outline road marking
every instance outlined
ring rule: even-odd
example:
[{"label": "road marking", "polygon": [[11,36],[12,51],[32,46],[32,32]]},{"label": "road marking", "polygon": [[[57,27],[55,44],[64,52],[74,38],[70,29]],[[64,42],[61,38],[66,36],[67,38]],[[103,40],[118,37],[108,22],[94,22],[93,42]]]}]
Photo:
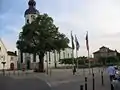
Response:
[{"label": "road marking", "polygon": [[38,76],[35,75],[33,76],[43,81],[51,88],[53,86],[47,81],[42,79]]},{"label": "road marking", "polygon": [[53,86],[49,83],[50,82],[45,81],[48,86],[51,87]]}]

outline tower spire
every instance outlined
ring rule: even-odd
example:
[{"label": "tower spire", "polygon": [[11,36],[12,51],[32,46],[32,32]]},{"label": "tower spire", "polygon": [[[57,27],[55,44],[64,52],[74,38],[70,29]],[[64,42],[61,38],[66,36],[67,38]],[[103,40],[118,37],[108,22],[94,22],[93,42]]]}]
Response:
[{"label": "tower spire", "polygon": [[33,0],[29,0],[28,4],[30,8],[31,7],[35,7],[36,6],[36,2]]},{"label": "tower spire", "polygon": [[24,14],[26,22],[29,22],[27,21],[32,22],[33,16],[37,17],[38,14],[39,16],[39,12],[36,8],[36,4],[35,0],[29,0],[28,2],[28,6],[29,6],[27,10],[26,10]]}]

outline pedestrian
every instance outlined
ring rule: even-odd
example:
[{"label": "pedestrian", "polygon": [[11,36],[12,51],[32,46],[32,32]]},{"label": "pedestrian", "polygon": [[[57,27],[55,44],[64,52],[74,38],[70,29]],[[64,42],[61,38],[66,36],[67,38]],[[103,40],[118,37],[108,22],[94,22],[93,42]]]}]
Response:
[{"label": "pedestrian", "polygon": [[75,75],[76,71],[76,66],[74,66],[73,71],[73,75]]},{"label": "pedestrian", "polygon": [[112,65],[114,64],[110,64],[110,65],[107,69],[107,71],[109,75],[111,86],[111,90],[114,90],[114,86],[113,86],[112,82],[115,78],[116,70],[114,66]]},{"label": "pedestrian", "polygon": [[110,64],[110,65],[107,69],[107,71],[109,75],[110,81],[111,81],[115,78],[116,70],[114,66],[112,65],[114,64]]}]

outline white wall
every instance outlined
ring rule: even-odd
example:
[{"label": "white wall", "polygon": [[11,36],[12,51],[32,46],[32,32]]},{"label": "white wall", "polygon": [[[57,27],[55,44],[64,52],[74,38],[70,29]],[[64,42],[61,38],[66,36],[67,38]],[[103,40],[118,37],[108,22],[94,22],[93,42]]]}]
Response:
[{"label": "white wall", "polygon": [[9,63],[8,67],[10,70],[10,64],[13,63],[14,63],[14,69],[17,69],[17,62],[18,56],[14,56],[8,55],[8,65]]},{"label": "white wall", "polygon": [[[47,52],[47,55],[45,54],[45,56],[44,56],[44,68],[46,68],[47,67],[47,62],[46,61],[48,61],[48,64],[51,62],[50,67],[55,67],[55,59],[56,59],[56,64],[57,64],[57,66],[61,67],[60,66],[64,66],[63,65],[59,63],[59,54],[57,53],[57,51],[55,51],[55,54],[53,52],[50,52],[50,62],[49,62],[49,52]],[[66,48],[65,50],[61,50],[61,52],[60,52],[60,59],[64,59],[64,58],[71,58],[71,54],[72,54],[72,49],[69,48]],[[26,62],[28,60],[26,59],[28,57],[29,60],[30,60],[30,62],[35,64],[35,63],[38,63],[39,62],[39,56],[38,55],[36,56],[36,62],[33,62],[33,54],[25,53],[23,54],[23,62],[25,64]],[[21,59],[20,59],[20,55],[18,55],[19,56],[18,58],[19,58],[19,63]],[[35,68],[35,65],[34,65]],[[32,68],[33,68],[33,65]],[[63,52],[65,52],[63,53]],[[70,54],[68,55],[68,54]],[[54,55],[56,55],[54,56]]]},{"label": "white wall", "polygon": [[8,69],[8,64],[7,51],[1,39],[0,40],[0,49],[1,47],[0,52],[0,69],[3,69],[3,64],[2,63],[3,61],[6,62],[5,67],[5,69]]},{"label": "white wall", "polygon": [[32,17],[36,17],[35,18],[39,15],[35,14],[28,14],[30,15],[26,15],[25,18],[25,22],[27,25],[27,21],[28,19],[30,24],[33,20],[34,22],[34,18]]}]

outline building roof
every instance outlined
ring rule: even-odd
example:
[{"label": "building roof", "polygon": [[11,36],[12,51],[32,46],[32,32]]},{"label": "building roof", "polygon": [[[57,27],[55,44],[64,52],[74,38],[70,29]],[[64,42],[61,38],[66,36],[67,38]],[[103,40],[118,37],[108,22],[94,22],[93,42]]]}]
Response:
[{"label": "building roof", "polygon": [[32,7],[29,7],[25,12],[24,16],[25,15],[32,14],[39,14],[39,12],[36,8]]},{"label": "building roof", "polygon": [[108,52],[117,52],[114,50],[108,49]]},{"label": "building roof", "polygon": [[94,52],[93,53],[93,54],[98,53],[100,53],[99,49],[98,51]]},{"label": "building roof", "polygon": [[29,0],[28,4],[29,6],[29,7],[25,12],[24,16],[28,15],[29,14],[39,14],[39,11],[35,8],[36,4],[37,3],[33,0]]},{"label": "building roof", "polygon": [[7,52],[7,50],[1,38],[0,37],[0,41],[3,46],[4,47],[6,52]]},{"label": "building roof", "polygon": [[16,52],[8,51],[7,50],[7,54],[11,56],[17,56]]},{"label": "building roof", "polygon": [[112,50],[104,46],[100,47],[102,48],[99,48],[99,50],[93,53],[93,54],[100,53],[100,49],[102,49],[103,48],[107,48],[108,49],[108,53],[111,52],[117,52],[118,54],[117,50]]},{"label": "building roof", "polygon": [[103,46],[101,47],[100,48],[100,49],[104,48],[108,48],[107,47]]}]

